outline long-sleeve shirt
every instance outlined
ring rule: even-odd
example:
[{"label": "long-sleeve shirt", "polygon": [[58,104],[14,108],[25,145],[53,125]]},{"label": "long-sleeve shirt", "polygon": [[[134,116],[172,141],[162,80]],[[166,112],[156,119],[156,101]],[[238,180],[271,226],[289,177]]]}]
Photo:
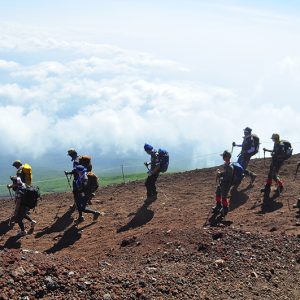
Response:
[{"label": "long-sleeve shirt", "polygon": [[235,145],[242,148],[241,152],[245,154],[249,154],[249,155],[255,151],[255,149],[254,140],[252,135],[247,135],[249,136],[244,136],[243,143],[240,145]]}]

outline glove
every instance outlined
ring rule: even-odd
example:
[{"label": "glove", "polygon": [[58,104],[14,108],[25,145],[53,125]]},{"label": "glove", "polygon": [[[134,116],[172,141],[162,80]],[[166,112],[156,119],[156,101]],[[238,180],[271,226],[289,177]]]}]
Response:
[{"label": "glove", "polygon": [[11,185],[9,184],[7,184],[7,188],[10,189],[11,187]]},{"label": "glove", "polygon": [[232,142],[232,146],[235,147],[236,145],[236,143],[234,142]]},{"label": "glove", "polygon": [[263,147],[263,151],[266,151],[268,149],[264,148]]},{"label": "glove", "polygon": [[150,164],[148,162],[144,162],[144,164],[146,167]]},{"label": "glove", "polygon": [[69,175],[70,173],[66,171],[64,171],[65,175]]},{"label": "glove", "polygon": [[152,175],[152,171],[150,170],[147,172],[148,176],[151,176]]}]

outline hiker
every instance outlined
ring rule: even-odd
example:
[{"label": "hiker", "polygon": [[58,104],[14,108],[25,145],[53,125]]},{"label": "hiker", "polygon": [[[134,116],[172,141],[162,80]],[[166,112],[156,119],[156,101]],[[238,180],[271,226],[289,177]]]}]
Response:
[{"label": "hiker", "polygon": [[75,191],[76,195],[75,200],[79,215],[78,219],[75,221],[77,224],[85,220],[82,214],[83,212],[88,213],[90,213],[94,215],[93,220],[96,221],[100,214],[100,212],[96,211],[86,208],[89,198],[90,191],[88,189],[88,180],[87,171],[85,167],[81,165],[77,165],[75,169],[76,175],[75,177],[74,175]]},{"label": "hiker", "polygon": [[20,160],[17,160],[13,162],[12,166],[13,166],[17,169],[16,176],[21,178],[22,182],[26,184],[27,185],[31,186],[32,182],[32,169],[30,165],[28,163],[22,164]]},{"label": "hiker", "polygon": [[243,143],[239,145],[234,142],[232,144],[233,147],[241,147],[241,151],[239,155],[238,156],[238,160],[237,162],[243,167],[245,176],[250,176],[251,182],[250,180],[250,184],[253,184],[256,178],[256,174],[247,169],[249,163],[252,156],[256,154],[258,152],[259,144],[259,139],[256,135],[252,134],[252,129],[248,127],[247,126],[244,130],[244,132]]},{"label": "hiker", "polygon": [[147,199],[145,199],[149,201],[149,200],[153,201],[157,199],[157,194],[156,185],[155,185],[160,172],[160,165],[158,156],[158,152],[150,145],[146,143],[144,146],[144,149],[147,154],[151,156],[151,160],[150,162],[146,162],[144,163],[147,168],[148,168],[148,173],[147,171],[148,176],[145,182],[145,184],[147,191]]},{"label": "hiker", "polygon": [[163,173],[167,171],[169,164],[169,155],[167,151],[163,149],[160,149],[157,151],[150,145],[146,143],[144,146],[144,149],[147,154],[151,156],[151,158],[150,162],[146,162],[144,163],[148,170],[147,175],[148,173],[148,176],[145,182],[145,184],[147,191],[147,196],[146,200],[149,201],[153,201],[157,199],[156,181],[160,173]]},{"label": "hiker", "polygon": [[[83,165],[89,173],[92,169],[91,158],[90,156],[80,156],[74,148],[70,148],[67,152],[67,155],[71,157],[71,161],[73,162],[73,170],[69,172],[68,171],[64,171],[64,172],[66,176],[71,175],[73,175],[72,190],[74,198],[74,204],[70,206],[72,207],[70,208],[74,208],[77,202],[76,198],[78,194],[76,191],[77,190],[76,186],[76,182],[77,176],[76,167],[79,165]],[[90,197],[89,202],[90,205],[91,203],[91,198],[93,197]],[[94,194],[91,195],[94,196]]]},{"label": "hiker", "polygon": [[86,155],[78,155],[77,151],[73,148],[70,148],[67,153],[67,155],[71,157],[71,161],[73,162],[73,169],[78,165],[82,165],[86,168],[88,172],[92,171],[91,157]]},{"label": "hiker", "polygon": [[29,212],[29,207],[25,205],[26,204],[22,201],[23,199],[26,187],[25,183],[23,183],[20,177],[14,176],[10,178],[13,182],[12,184],[8,184],[6,188],[12,189],[15,193],[15,208],[12,216],[10,219],[10,223],[17,222],[20,228],[20,230],[17,234],[18,237],[26,236],[27,232],[24,225],[23,220],[26,219],[30,222],[31,226],[30,231],[32,232],[37,222],[30,217]]},{"label": "hiker", "polygon": [[[292,148],[288,149],[285,146],[286,141],[280,141],[280,137],[278,133],[273,133],[271,137],[271,138],[274,143],[273,149],[271,150],[264,148],[263,149],[264,152],[270,152],[272,157],[272,160],[270,166],[268,175],[265,186],[261,191],[264,192],[264,198],[266,201],[269,197],[271,189],[272,181],[273,180],[274,180],[277,186],[276,193],[278,196],[283,191],[284,187],[283,188],[283,183],[280,179],[279,174],[278,176],[279,171],[283,164],[285,160],[291,156],[291,154]],[[288,141],[289,145],[291,144]]]},{"label": "hiker", "polygon": [[230,161],[231,157],[231,153],[226,150],[220,155],[223,157],[224,163],[223,168],[225,169],[221,172],[218,168],[217,173],[217,178],[219,181],[216,191],[216,205],[212,208],[213,213],[219,213],[219,212],[224,216],[226,216],[228,212],[229,208],[228,194],[230,190],[233,180],[234,172],[234,168]]}]

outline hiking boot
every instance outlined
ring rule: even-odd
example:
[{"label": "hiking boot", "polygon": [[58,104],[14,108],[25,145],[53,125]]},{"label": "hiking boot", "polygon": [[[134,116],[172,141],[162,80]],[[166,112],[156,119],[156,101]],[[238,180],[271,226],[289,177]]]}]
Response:
[{"label": "hiking boot", "polygon": [[93,221],[96,221],[100,215],[100,212],[96,211],[93,216]]},{"label": "hiking boot", "polygon": [[222,206],[219,202],[212,208],[212,212],[215,213],[221,212],[220,211],[222,208]]},{"label": "hiking boot", "polygon": [[27,231],[25,230],[22,231],[22,230],[18,232],[16,236],[18,237],[22,237],[26,235],[27,233]]},{"label": "hiking boot", "polygon": [[34,220],[32,220],[31,223],[31,230],[33,230],[37,222]]},{"label": "hiking boot", "polygon": [[255,180],[257,175],[254,173],[253,172],[250,176],[251,178],[250,183],[252,186]]},{"label": "hiking boot", "polygon": [[74,221],[75,224],[79,224],[84,221],[84,217],[82,215],[81,217],[77,217],[79,218]]}]

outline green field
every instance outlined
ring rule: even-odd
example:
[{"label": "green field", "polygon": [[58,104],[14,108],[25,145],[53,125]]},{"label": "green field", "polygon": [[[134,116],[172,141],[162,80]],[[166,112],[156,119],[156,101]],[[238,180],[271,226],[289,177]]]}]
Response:
[{"label": "green field", "polygon": [[[45,178],[39,181],[33,181],[33,185],[39,186],[40,190],[42,194],[57,192],[61,192],[72,191],[68,184],[67,177],[60,177],[58,178]],[[133,181],[138,180],[144,180],[148,176],[144,173],[134,174],[126,175],[124,180],[122,176],[112,176],[100,177],[100,187],[115,184],[123,183],[125,178],[125,182]],[[0,185],[0,196],[10,196],[6,185]],[[72,187],[72,179],[70,183]]]}]

